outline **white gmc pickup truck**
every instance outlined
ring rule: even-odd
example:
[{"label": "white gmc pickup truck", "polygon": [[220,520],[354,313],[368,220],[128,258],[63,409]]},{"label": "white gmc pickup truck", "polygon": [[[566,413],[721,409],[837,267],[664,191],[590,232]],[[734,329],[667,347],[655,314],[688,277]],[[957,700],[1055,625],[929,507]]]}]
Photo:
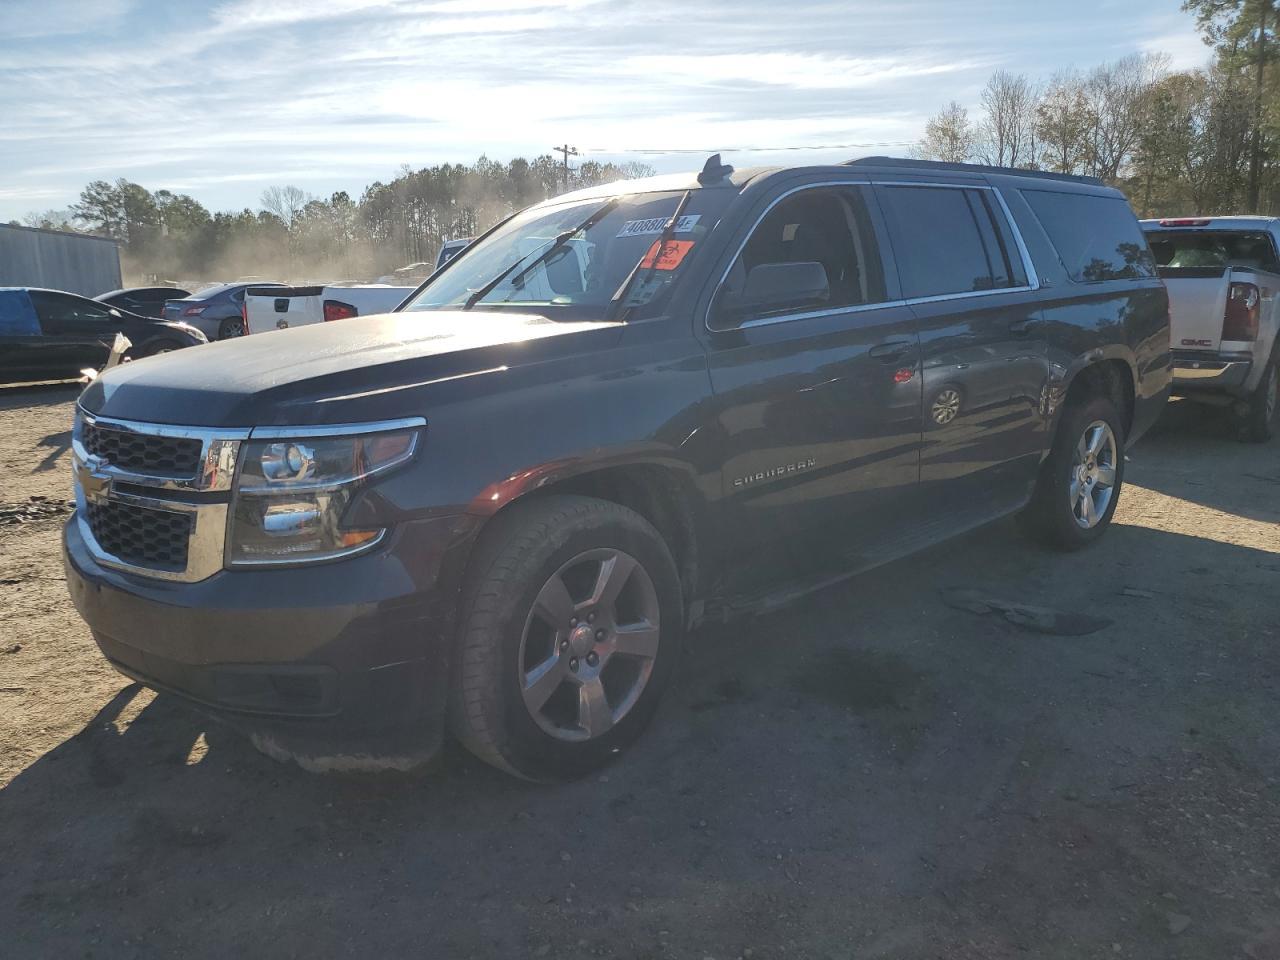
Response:
[{"label": "white gmc pickup truck", "polygon": [[1230,407],[1237,418],[1241,439],[1261,443],[1271,438],[1280,426],[1276,416],[1280,403],[1280,318],[1277,308],[1280,285],[1280,220],[1267,217],[1237,216],[1151,220],[1141,222],[1170,297],[1173,394]]},{"label": "white gmc pickup truck", "polygon": [[324,286],[264,287],[251,287],[246,291],[242,311],[246,334],[258,333],[350,318],[356,316],[391,312],[415,290],[416,286],[395,286],[379,284],[325,285]]}]

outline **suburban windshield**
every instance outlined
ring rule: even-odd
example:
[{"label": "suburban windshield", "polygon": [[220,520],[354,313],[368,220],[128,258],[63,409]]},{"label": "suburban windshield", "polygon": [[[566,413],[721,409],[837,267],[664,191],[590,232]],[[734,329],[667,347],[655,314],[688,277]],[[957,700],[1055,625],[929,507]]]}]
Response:
[{"label": "suburban windshield", "polygon": [[[556,320],[596,319],[625,311],[630,318],[658,313],[700,241],[715,227],[733,191],[697,189],[684,201],[684,191],[639,194],[566,203],[524,211],[469,248],[402,309],[409,311],[456,309],[532,308]],[[654,256],[658,240],[682,201],[683,207],[660,257]]]},{"label": "suburban windshield", "polygon": [[1275,272],[1280,271],[1273,243],[1268,234],[1255,232],[1197,231],[1198,232],[1148,234],[1149,244],[1158,266],[1169,268],[1216,268],[1229,266],[1248,267]]}]

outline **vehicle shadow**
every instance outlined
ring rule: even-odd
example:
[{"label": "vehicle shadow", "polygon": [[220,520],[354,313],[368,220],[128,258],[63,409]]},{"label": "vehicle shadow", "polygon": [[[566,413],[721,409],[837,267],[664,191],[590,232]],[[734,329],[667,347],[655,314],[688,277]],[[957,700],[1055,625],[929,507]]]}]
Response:
[{"label": "vehicle shadow", "polygon": [[52,382],[36,384],[0,386],[0,409],[54,406],[74,401],[84,388],[77,382]]},{"label": "vehicle shadow", "polygon": [[68,430],[47,435],[38,442],[38,448],[50,448],[50,451],[31,472],[40,472],[55,469],[59,466],[58,460],[68,453],[71,447],[72,431]]},{"label": "vehicle shadow", "polygon": [[[1243,909],[1271,909],[1266,890],[1251,895],[1239,879],[1267,866],[1265,845],[1238,841],[1228,856],[1211,828],[1224,797],[1236,816],[1270,829],[1280,732],[1274,726],[1275,580],[1280,554],[1135,526],[1115,526],[1100,547],[1070,555],[1046,554],[1013,538],[1005,523],[860,577],[772,615],[698,631],[655,725],[619,763],[581,782],[538,786],[506,777],[451,745],[435,769],[416,775],[311,775],[258,754],[242,737],[173,700],[126,686],[77,734],[35,761],[0,792],[0,925],[12,956],[63,956],[97,947],[106,955],[212,957],[262,954],[265,941],[298,956],[564,957],[771,956],[847,956],[850,943],[880,945],[857,956],[1013,957],[1068,936],[1082,955],[1124,940],[1127,957],[1167,957],[1161,912],[1147,929],[1152,889],[1201,903],[1213,888],[1232,893],[1232,911],[1198,913],[1186,955],[1234,956]],[[1088,609],[1106,624],[1091,635],[1055,637],[999,615],[949,607],[942,593],[952,587],[1063,610]],[[1224,611],[1223,583],[1244,600]],[[1080,900],[1085,885],[1107,896]]]},{"label": "vehicle shadow", "polygon": [[[1245,443],[1236,439],[1236,426],[1226,410],[1183,400],[1171,402],[1158,422],[1133,450],[1126,480],[1137,485],[1230,514],[1261,521],[1280,523],[1280,439],[1264,444]],[[1242,478],[1242,482],[1223,483],[1226,474]]]}]

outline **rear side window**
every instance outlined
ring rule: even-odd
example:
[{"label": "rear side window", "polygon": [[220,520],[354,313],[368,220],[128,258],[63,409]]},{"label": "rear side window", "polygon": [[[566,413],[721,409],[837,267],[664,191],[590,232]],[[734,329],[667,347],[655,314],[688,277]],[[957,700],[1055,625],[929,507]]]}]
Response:
[{"label": "rear side window", "polygon": [[1022,194],[1048,235],[1070,277],[1077,282],[1087,282],[1154,277],[1156,273],[1153,259],[1146,240],[1128,203],[1123,198],[1023,189]]},{"label": "rear side window", "polygon": [[902,185],[876,187],[883,208],[905,299],[1005,289],[1026,286],[1027,278],[1011,230],[989,189]]}]

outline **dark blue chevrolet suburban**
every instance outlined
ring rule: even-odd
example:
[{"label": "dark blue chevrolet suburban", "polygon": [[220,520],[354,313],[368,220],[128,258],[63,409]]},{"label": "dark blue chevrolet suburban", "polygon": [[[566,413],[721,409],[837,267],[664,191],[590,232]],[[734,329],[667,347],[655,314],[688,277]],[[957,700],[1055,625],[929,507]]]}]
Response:
[{"label": "dark blue chevrolet suburban", "polygon": [[254,336],[109,371],[82,394],[74,431],[77,510],[64,531],[69,590],[104,653],[120,671],[242,727],[263,749],[313,767],[406,766],[432,757],[448,729],[485,760],[532,780],[574,777],[598,767],[639,736],[680,658],[683,634],[701,621],[766,607],[1015,512],[1028,533],[1057,548],[1084,548],[1106,531],[1122,489],[1126,450],[1157,418],[1171,389],[1168,302],[1143,235],[1122,194],[1093,180],[1041,173],[879,158],[821,167],[735,171],[713,157],[701,173],[617,183],[547,201],[502,221],[429,279],[395,313]]}]

